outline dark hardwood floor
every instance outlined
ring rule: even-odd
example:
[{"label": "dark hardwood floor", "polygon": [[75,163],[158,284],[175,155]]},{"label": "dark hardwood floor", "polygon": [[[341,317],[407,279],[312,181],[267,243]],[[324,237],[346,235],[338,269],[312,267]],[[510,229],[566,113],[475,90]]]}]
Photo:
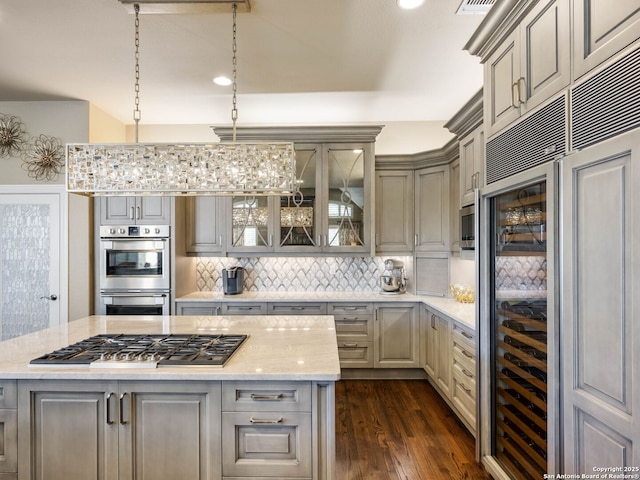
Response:
[{"label": "dark hardwood floor", "polygon": [[336,476],[338,480],[421,480],[490,479],[483,466],[475,461],[475,440],[426,380],[340,380],[336,385]]}]

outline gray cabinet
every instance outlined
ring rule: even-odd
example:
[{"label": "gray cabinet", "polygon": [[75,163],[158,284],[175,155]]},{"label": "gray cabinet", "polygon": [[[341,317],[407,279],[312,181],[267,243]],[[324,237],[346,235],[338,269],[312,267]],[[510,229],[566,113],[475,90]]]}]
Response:
[{"label": "gray cabinet", "polygon": [[178,301],[176,304],[176,315],[193,315],[197,316],[201,315],[205,316],[220,315],[221,307],[221,302],[200,302]]},{"label": "gray cabinet", "polygon": [[450,251],[449,204],[450,174],[448,165],[424,168],[416,171],[414,176],[415,182],[415,252],[431,252],[435,251],[446,252]]},{"label": "gray cabinet", "polygon": [[474,203],[475,197],[475,190],[484,187],[484,152],[485,148],[484,143],[484,127],[481,125],[463,137],[459,140],[460,170],[459,184],[460,188],[460,206],[466,206]]},{"label": "gray cabinet", "polygon": [[222,446],[222,473],[225,478],[249,477],[272,478],[312,478],[312,384],[308,382],[225,382],[223,386],[222,401],[222,434],[225,441]]},{"label": "gray cabinet", "polygon": [[220,255],[224,253],[223,234],[223,210],[225,199],[220,197],[210,196],[186,197],[185,214],[185,228],[186,240],[185,249],[187,254],[204,255]]},{"label": "gray cabinet", "polygon": [[171,197],[157,196],[143,196],[139,197],[127,196],[114,196],[112,197],[102,197],[98,198],[100,223],[102,225],[120,225],[127,224],[150,225],[165,225],[171,223]]},{"label": "gray cabinet", "polygon": [[426,350],[425,363],[423,367],[429,378],[437,387],[443,396],[448,398],[452,375],[451,368],[450,333],[451,328],[449,320],[438,315],[433,311],[427,309],[424,314],[424,333],[426,341]]},{"label": "gray cabinet", "polygon": [[220,427],[214,412],[220,411],[220,382],[183,382],[179,384],[166,382],[66,381],[24,381],[19,384],[19,422],[21,434],[19,441],[19,463],[20,479],[65,480],[73,478],[132,479],[136,478],[173,479],[177,478],[220,479]]},{"label": "gray cabinet", "polygon": [[484,122],[488,138],[512,123],[522,115],[540,104],[568,85],[570,80],[570,17],[569,2],[562,0],[541,0],[519,21],[519,25],[492,51],[488,58],[484,59]]},{"label": "gray cabinet", "polygon": [[388,171],[376,171],[375,176],[376,180],[375,197],[376,232],[375,236],[376,252],[380,254],[391,253],[412,253],[414,246],[414,179],[412,170],[406,170]]},{"label": "gray cabinet", "polygon": [[375,303],[374,340],[374,368],[418,368],[420,359],[419,352],[419,315],[418,304],[399,302]]},{"label": "gray cabinet", "polygon": [[17,383],[13,380],[0,380],[0,479],[12,479],[17,478],[18,464],[18,452],[17,405],[18,401],[17,396]]},{"label": "gray cabinet", "polygon": [[637,300],[640,296],[638,272],[638,237],[640,233],[640,189],[640,132],[636,130],[566,157],[562,163],[562,197],[563,209],[561,221],[562,257],[562,320],[561,363],[563,370],[563,414],[562,425],[564,452],[563,472],[585,474],[602,465],[636,468],[640,457],[640,431],[638,427],[640,407],[640,355],[637,342],[640,337],[640,315]]},{"label": "gray cabinet", "polygon": [[[374,217],[374,141],[381,128],[377,126],[355,126],[349,127],[294,127],[240,128],[236,134],[240,141],[273,140],[294,141],[296,152],[296,172],[298,187],[291,197],[233,197],[231,206],[226,207],[226,251],[230,254],[267,255],[294,254],[341,254],[374,255],[373,227]],[[231,129],[217,127],[215,131],[222,141],[231,139]]]},{"label": "gray cabinet", "polygon": [[327,315],[327,306],[325,302],[268,302],[268,314],[273,315]]},{"label": "gray cabinet", "polygon": [[573,45],[574,51],[573,62],[574,78],[576,79],[593,69],[622,50],[636,42],[640,37],[640,3],[636,0],[625,0],[613,2],[606,0],[573,0]]},{"label": "gray cabinet", "polygon": [[267,302],[221,302],[219,313],[221,315],[267,315]]},{"label": "gray cabinet", "polygon": [[451,334],[451,364],[452,376],[450,388],[451,401],[459,414],[471,432],[475,434],[476,430],[476,362],[475,335],[476,334],[454,322]]},{"label": "gray cabinet", "polygon": [[352,303],[329,303],[327,307],[327,313],[334,316],[339,357],[341,368],[374,368],[373,358],[374,324],[373,318],[374,308],[372,303],[364,303],[354,302]]}]

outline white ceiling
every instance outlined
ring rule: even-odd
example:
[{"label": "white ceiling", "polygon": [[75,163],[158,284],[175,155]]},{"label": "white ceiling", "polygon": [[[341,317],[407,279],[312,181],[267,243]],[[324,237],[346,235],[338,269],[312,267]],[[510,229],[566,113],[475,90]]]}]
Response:
[{"label": "white ceiling", "polygon": [[[483,18],[478,15],[455,15],[460,0],[429,0],[417,10],[403,11],[397,8],[394,0],[251,0],[251,13],[238,13],[238,125],[338,124],[343,123],[446,122],[482,86],[482,69],[478,59],[461,49]],[[76,99],[87,100],[125,124],[133,124],[134,94],[134,16],[116,0],[0,0],[0,101]],[[231,75],[231,13],[193,15],[140,15],[140,95],[141,125],[193,124],[230,125],[231,88],[214,85],[210,79],[220,74]]]}]

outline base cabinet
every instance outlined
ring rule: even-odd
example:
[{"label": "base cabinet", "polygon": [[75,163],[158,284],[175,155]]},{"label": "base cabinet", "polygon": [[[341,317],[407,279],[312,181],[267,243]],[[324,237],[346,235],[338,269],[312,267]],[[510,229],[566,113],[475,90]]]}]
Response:
[{"label": "base cabinet", "polygon": [[335,390],[333,382],[294,381],[290,382],[190,381],[42,381],[18,381],[17,444],[17,468],[8,476],[0,469],[0,479],[17,478],[18,471],[21,480],[151,480],[212,480],[246,478],[283,478],[333,480],[335,476]]},{"label": "base cabinet", "polygon": [[425,352],[422,356],[422,366],[425,371],[430,382],[447,402],[472,434],[476,434],[476,369],[475,336],[472,331],[451,320],[438,315],[427,307],[423,307],[421,313],[421,334]]},{"label": "base cabinet", "polygon": [[419,315],[418,304],[412,303],[389,303],[375,305],[374,344],[374,368],[419,368]]},{"label": "base cabinet", "polygon": [[17,381],[9,380],[7,381],[0,381],[0,480],[17,479],[17,444],[18,440],[17,425]]},{"label": "base cabinet", "polygon": [[191,382],[171,383],[165,382],[69,381],[24,381],[19,385],[19,404],[25,408],[19,408],[19,470],[21,479],[55,480],[84,479],[218,479],[220,459],[220,427],[215,415],[220,409],[220,382]]},{"label": "base cabinet", "polygon": [[293,478],[312,478],[312,387],[310,382],[296,383],[233,382],[224,384],[223,391],[222,435],[225,440],[222,447],[222,472],[224,478],[248,477]]}]

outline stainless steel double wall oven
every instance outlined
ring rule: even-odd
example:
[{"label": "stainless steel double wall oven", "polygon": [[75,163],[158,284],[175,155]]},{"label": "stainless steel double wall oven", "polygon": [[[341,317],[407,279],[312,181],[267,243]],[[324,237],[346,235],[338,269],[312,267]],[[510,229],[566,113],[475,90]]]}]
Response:
[{"label": "stainless steel double wall oven", "polygon": [[98,313],[109,315],[168,315],[170,311],[170,225],[123,225],[121,226],[101,226],[99,231],[100,235],[99,250],[99,277],[100,297]]}]

